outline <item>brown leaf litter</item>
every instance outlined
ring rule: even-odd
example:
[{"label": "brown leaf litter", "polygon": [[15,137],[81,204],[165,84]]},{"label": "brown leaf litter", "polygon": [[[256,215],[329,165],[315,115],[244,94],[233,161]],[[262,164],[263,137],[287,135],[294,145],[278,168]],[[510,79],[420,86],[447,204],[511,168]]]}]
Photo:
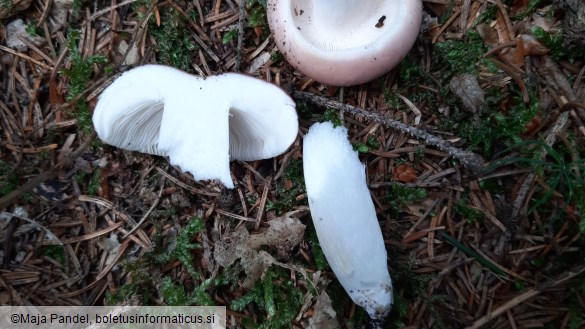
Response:
[{"label": "brown leaf litter", "polygon": [[[118,293],[136,280],[126,267],[173,244],[187,222],[196,215],[205,219],[205,229],[191,239],[203,247],[190,253],[200,278],[190,277],[181,261],[174,260],[150,273],[152,303],[160,303],[159,279],[163,275],[191,288],[239,263],[244,275],[232,286],[208,290],[217,305],[228,305],[231,327],[241,326],[242,318],[262,322],[260,311],[252,306],[238,313],[229,309],[230,302],[241,296],[272,265],[286,270],[292,284],[303,292],[304,300],[292,327],[333,328],[340,323],[347,326],[357,318],[355,306],[337,308],[333,294],[328,294],[332,272],[316,270],[315,250],[307,235],[306,195],[297,179],[286,174],[302,159],[302,137],[312,123],[322,118],[323,107],[340,112],[352,142],[368,145],[368,150],[359,156],[366,165],[368,182],[387,246],[390,270],[400,304],[392,315],[407,328],[471,327],[482,328],[582,327],[585,322],[574,315],[584,313],[582,238],[580,231],[582,209],[536,168],[509,164],[490,171],[490,164],[520,156],[522,149],[501,158],[483,158],[467,149],[468,139],[441,125],[442,118],[452,118],[461,106],[468,121],[486,113],[489,87],[498,86],[503,96],[496,109],[504,118],[515,105],[539,101],[538,114],[526,125],[522,141],[538,139],[553,150],[570,150],[562,160],[580,162],[585,126],[585,60],[557,61],[543,44],[534,38],[530,29],[536,26],[551,34],[565,30],[565,46],[583,41],[584,21],[579,0],[559,0],[556,7],[544,1],[525,16],[521,15],[533,1],[468,1],[424,0],[425,28],[411,54],[427,79],[410,85],[401,78],[400,67],[372,83],[344,88],[323,85],[302,75],[280,59],[267,27],[248,28],[249,9],[232,0],[163,1],[135,7],[134,1],[95,2],[73,14],[71,1],[17,0],[10,9],[0,8],[0,89],[0,182],[14,185],[0,199],[0,305],[92,305],[105,303],[106,295]],[[311,113],[301,113],[300,136],[287,153],[270,160],[232,163],[235,190],[227,192],[215,182],[195,181],[160,158],[120,150],[95,143],[94,135],[83,133],[75,114],[78,101],[85,101],[91,109],[101,91],[129,65],[160,63],[160,47],[151,30],[169,23],[161,13],[171,7],[184,20],[190,43],[196,46],[188,60],[192,72],[204,76],[231,71],[245,72],[282,87]],[[477,66],[477,74],[461,73],[451,77],[446,97],[433,61],[438,43],[465,40],[468,31],[477,31],[487,51],[484,55],[494,67]],[[67,97],[72,83],[62,72],[73,65],[66,42],[71,29],[81,32],[77,50],[82,58],[103,54],[110,64],[91,64],[91,80],[75,98]],[[21,18],[28,28],[18,39],[18,48],[5,47],[7,24]],[[550,202],[533,209],[540,190],[550,192]],[[531,154],[534,161],[552,159],[544,148]],[[282,207],[285,191],[294,204]],[[237,31],[236,39],[222,41],[230,31]],[[568,171],[576,177],[583,175],[576,166]],[[129,299],[139,305],[143,296],[133,295]],[[516,87],[521,97],[516,99],[508,95]],[[388,101],[388,93],[397,95],[398,103]],[[413,97],[425,91],[428,97]],[[33,26],[37,36],[28,35]]]}]

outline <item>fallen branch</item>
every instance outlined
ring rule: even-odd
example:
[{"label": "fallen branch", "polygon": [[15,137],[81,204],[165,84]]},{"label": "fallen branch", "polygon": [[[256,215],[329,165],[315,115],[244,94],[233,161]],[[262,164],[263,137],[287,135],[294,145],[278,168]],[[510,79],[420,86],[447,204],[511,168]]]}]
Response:
[{"label": "fallen branch", "polygon": [[294,91],[293,96],[298,99],[305,100],[317,105],[330,108],[348,113],[360,118],[364,118],[371,121],[385,125],[393,129],[410,135],[429,144],[434,146],[460,161],[466,169],[467,169],[474,175],[479,173],[485,163],[483,159],[480,155],[470,152],[465,151],[453,146],[448,142],[436,136],[425,131],[400,122],[353,106],[337,102],[324,97],[301,91]]}]

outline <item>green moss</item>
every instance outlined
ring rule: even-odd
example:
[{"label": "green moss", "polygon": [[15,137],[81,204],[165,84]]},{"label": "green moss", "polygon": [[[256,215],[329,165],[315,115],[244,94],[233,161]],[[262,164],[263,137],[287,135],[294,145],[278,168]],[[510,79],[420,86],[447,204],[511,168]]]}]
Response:
[{"label": "green moss", "polygon": [[243,327],[248,328],[290,328],[294,319],[300,310],[303,304],[303,293],[294,284],[290,279],[290,275],[281,269],[277,268],[270,268],[265,274],[261,281],[256,282],[255,286],[242,297],[232,300],[230,304],[230,308],[239,312],[249,309],[250,303],[257,315],[257,322],[254,322],[252,318],[244,318],[242,322]]},{"label": "green moss", "polygon": [[[543,188],[540,184],[536,184],[528,213],[538,210],[540,216],[549,218],[549,223],[553,228],[568,223],[575,223],[566,219],[570,216],[580,218],[577,229],[585,233],[585,179],[582,175],[585,170],[585,160],[583,156],[584,148],[576,141],[580,138],[569,134],[568,139],[575,146],[567,147],[563,144],[550,147],[542,141],[525,141],[512,146],[497,155],[497,159],[503,159],[496,162],[488,169],[491,170],[514,164],[522,168],[529,168],[546,183],[547,188]],[[523,156],[509,157],[504,157],[509,153],[518,153]],[[543,151],[545,155],[544,159],[541,155]]]},{"label": "green moss", "polygon": [[[194,217],[189,222],[182,230],[177,238],[173,249],[169,251],[163,247],[162,235],[156,235],[153,240],[156,249],[144,255],[137,260],[127,262],[123,265],[128,275],[128,283],[124,285],[115,293],[106,293],[106,301],[109,306],[119,303],[127,303],[131,299],[138,297],[143,305],[152,305],[152,291],[158,290],[153,285],[152,274],[156,272],[160,273],[160,268],[173,261],[179,260],[193,279],[198,279],[199,275],[193,264],[193,251],[199,248],[199,244],[192,242],[193,238],[204,229],[204,220]],[[164,277],[160,291],[168,305],[215,305],[207,290],[220,281],[204,280],[192,290],[188,291],[182,286],[173,282],[171,278]],[[161,222],[155,221],[153,225],[157,226],[157,233],[163,230],[159,225]]]},{"label": "green moss", "polygon": [[149,305],[152,298],[152,292],[156,289],[151,285],[153,284],[150,270],[150,265],[143,258],[137,261],[128,262],[124,263],[125,270],[128,272],[127,278],[128,282],[126,284],[119,286],[116,292],[107,291],[105,297],[105,302],[107,305],[128,304],[132,300],[138,299],[141,305]]},{"label": "green moss", "polygon": [[398,217],[401,209],[404,205],[406,205],[422,201],[427,197],[427,193],[425,189],[419,188],[413,188],[405,186],[401,184],[393,184],[387,188],[385,197],[382,199],[384,203],[388,204],[392,207],[389,210],[390,215],[394,217]]},{"label": "green moss", "polygon": [[0,0],[0,10],[12,10],[13,6],[14,8],[14,4],[13,0]]},{"label": "green moss", "polygon": [[454,212],[458,214],[469,222],[472,223],[478,221],[483,220],[484,214],[480,211],[476,209],[472,208],[468,206],[468,198],[467,194],[464,194],[459,201],[455,203],[453,208]]},{"label": "green moss", "polygon": [[459,125],[457,126],[458,136],[465,138],[470,143],[470,149],[481,151],[486,156],[490,158],[494,145],[510,146],[519,143],[522,139],[521,135],[525,130],[526,125],[532,120],[537,113],[539,108],[539,103],[535,96],[535,92],[529,89],[530,101],[527,105],[523,102],[522,97],[517,89],[512,90],[513,96],[513,105],[508,108],[507,113],[501,112],[499,108],[501,103],[505,101],[509,97],[507,93],[503,92],[498,88],[492,87],[486,91],[486,101],[484,113],[480,118],[478,122],[474,120],[464,120],[463,116],[454,115],[453,120],[459,121]]},{"label": "green moss", "polygon": [[390,315],[388,316],[389,322],[389,328],[402,328],[405,326],[405,322],[408,318],[408,311],[409,307],[406,299],[402,297],[402,296],[398,294],[394,294],[394,303]]},{"label": "green moss", "polygon": [[437,43],[435,46],[435,52],[433,58],[433,66],[441,69],[443,79],[450,79],[454,74],[463,73],[468,73],[477,74],[480,65],[485,65],[495,72],[495,68],[491,62],[483,56],[489,50],[484,44],[478,32],[471,29],[463,40],[448,40],[444,42]]},{"label": "green moss", "polygon": [[379,147],[379,143],[375,137],[373,136],[369,136],[366,142],[367,143],[363,143],[357,142],[352,144],[354,150],[360,153],[367,153],[372,149],[378,149]]},{"label": "green moss", "polygon": [[266,0],[247,0],[246,7],[249,11],[248,22],[248,27],[262,27],[267,26],[266,9]]},{"label": "green moss", "polygon": [[416,53],[410,52],[399,65],[399,82],[396,90],[390,90],[384,85],[381,86],[386,104],[394,110],[409,111],[408,107],[398,95],[405,95],[408,99],[414,103],[422,103],[437,104],[437,93],[425,88],[420,88],[421,85],[428,85],[432,78],[423,65],[423,63]]},{"label": "green moss", "polygon": [[284,56],[281,52],[277,51],[271,55],[271,59],[274,64],[277,64],[283,61],[284,60]]},{"label": "green moss", "polygon": [[496,14],[498,10],[498,9],[497,5],[493,4],[487,4],[487,6],[485,10],[475,19],[473,26],[484,23],[488,23],[496,19]]},{"label": "green moss", "polygon": [[[296,197],[306,192],[301,160],[292,160],[285,170],[282,178],[276,181],[275,196],[275,200],[267,200],[266,207],[267,211],[276,210],[277,215],[281,215],[296,208],[299,205],[306,205],[306,199],[298,200]],[[291,187],[287,189],[284,182],[288,180],[292,183]]]},{"label": "green moss", "polygon": [[44,31],[38,27],[32,22],[29,22],[26,27],[26,32],[31,36],[44,36]]},{"label": "green moss", "polygon": [[337,280],[333,280],[327,287],[326,291],[331,300],[332,306],[336,313],[340,322],[342,322],[343,328],[363,328],[369,317],[363,308],[359,307],[355,307],[355,312],[352,318],[348,320],[343,316],[347,313],[347,309],[353,304],[353,302],[345,290]]},{"label": "green moss", "polygon": [[[399,76],[401,80],[408,84],[424,77],[425,76],[425,72],[424,68],[416,56],[408,55],[400,64]],[[393,94],[395,103],[395,105],[401,105],[403,102],[398,98],[396,94]],[[416,86],[415,84],[411,84],[412,87]]]},{"label": "green moss", "polygon": [[20,177],[16,169],[14,169],[7,163],[0,159],[0,197],[8,194],[20,186]]},{"label": "green moss", "polygon": [[238,34],[238,33],[237,29],[232,29],[223,35],[222,42],[223,44],[227,44],[236,39]]},{"label": "green moss", "polygon": [[193,217],[187,225],[183,227],[181,233],[177,238],[175,247],[168,253],[155,256],[155,261],[160,264],[163,265],[175,260],[179,260],[191,276],[196,279],[199,278],[199,274],[196,270],[193,264],[193,257],[192,252],[200,247],[200,245],[191,241],[195,236],[204,229],[204,222],[202,218]]},{"label": "green moss", "polygon": [[297,101],[296,106],[300,118],[306,120],[310,120],[312,117],[312,111],[311,106],[308,105],[306,101]]},{"label": "green moss", "polygon": [[73,0],[73,3],[71,11],[71,18],[72,16],[73,20],[77,20],[82,12],[83,8],[85,8],[87,5],[89,1],[87,0]]},{"label": "green moss", "polygon": [[[85,91],[93,75],[93,68],[95,64],[103,64],[107,63],[107,57],[100,55],[94,55],[84,58],[78,48],[77,44],[80,37],[80,31],[72,30],[68,33],[67,45],[70,55],[70,67],[61,70],[61,73],[69,79],[68,89],[66,97],[66,100],[70,101],[76,98]],[[82,98],[75,103],[75,111],[74,115],[78,122],[78,126],[84,134],[88,134],[92,131],[93,126],[88,105]]]},{"label": "green moss", "polygon": [[173,206],[165,209],[161,209],[153,210],[151,213],[150,218],[155,220],[158,219],[162,219],[171,218],[171,217],[176,215],[179,213],[180,209],[181,208]]},{"label": "green moss", "polygon": [[205,291],[211,286],[211,280],[205,280],[202,284],[198,286],[191,292],[187,292],[186,287],[174,283],[170,277],[164,277],[161,289],[161,293],[167,305],[172,306],[185,306],[189,305],[202,306],[211,306],[215,305],[212,297]]},{"label": "green moss", "polygon": [[328,121],[333,123],[334,127],[342,126],[343,124],[338,111],[331,109],[327,109],[324,113],[322,118],[318,121],[320,122],[324,122]]},{"label": "green moss", "polygon": [[526,7],[521,11],[517,14],[515,15],[515,19],[520,21],[525,18],[532,15],[539,7],[543,1],[544,0],[530,0]]},{"label": "green moss", "polygon": [[328,269],[329,267],[327,260],[320,246],[318,238],[312,220],[307,226],[305,239],[311,248],[311,253],[312,253],[316,268],[321,271]]},{"label": "green moss", "polygon": [[[393,109],[397,109],[401,108],[402,105],[403,107],[403,103],[401,100],[398,96],[398,94],[387,89],[385,89],[383,93],[385,102],[389,107]],[[402,64],[401,66],[401,76],[402,74]]]},{"label": "green moss", "polygon": [[578,304],[576,305],[570,309],[569,316],[569,322],[568,320],[567,328],[572,329],[578,329],[582,328],[582,324],[585,319],[583,315],[581,307],[577,307]]},{"label": "green moss", "polygon": [[88,194],[93,196],[97,195],[100,187],[101,181],[101,171],[98,167],[93,173],[87,191]]},{"label": "green moss", "polygon": [[161,26],[156,26],[154,20],[149,23],[149,32],[155,39],[157,43],[157,51],[160,63],[175,67],[186,72],[193,72],[191,65],[195,51],[199,48],[192,40],[188,23],[185,17],[172,7],[168,6],[161,9]]},{"label": "green moss", "polygon": [[145,12],[146,12],[151,9],[151,4],[149,0],[137,0],[131,4],[133,10],[137,15],[138,20],[143,20],[145,17]]},{"label": "green moss", "polygon": [[40,249],[40,253],[44,256],[48,257],[56,261],[63,266],[67,265],[66,264],[66,255],[65,248],[61,245],[49,245],[47,246],[42,246]]},{"label": "green moss", "polygon": [[585,53],[585,48],[581,45],[568,45],[564,38],[562,30],[554,34],[544,31],[540,26],[535,26],[530,30],[534,36],[549,49],[551,58],[556,61],[567,60],[570,62],[574,62],[583,58],[583,53]]}]

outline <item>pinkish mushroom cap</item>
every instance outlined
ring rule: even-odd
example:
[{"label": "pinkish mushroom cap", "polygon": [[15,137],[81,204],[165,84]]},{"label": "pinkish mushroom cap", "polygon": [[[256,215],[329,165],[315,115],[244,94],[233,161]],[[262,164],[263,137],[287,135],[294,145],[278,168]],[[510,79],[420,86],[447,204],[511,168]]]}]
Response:
[{"label": "pinkish mushroom cap", "polygon": [[422,0],[371,0],[367,1],[347,0],[268,0],[267,7],[268,20],[278,48],[293,66],[309,77],[323,83],[340,86],[354,85],[370,81],[386,73],[398,64],[412,47],[418,35],[422,19]]}]

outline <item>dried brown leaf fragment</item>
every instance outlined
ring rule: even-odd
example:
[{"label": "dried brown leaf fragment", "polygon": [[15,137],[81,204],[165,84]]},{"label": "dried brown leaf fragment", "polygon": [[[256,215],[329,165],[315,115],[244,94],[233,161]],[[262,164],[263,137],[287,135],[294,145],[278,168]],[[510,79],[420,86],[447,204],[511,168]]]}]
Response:
[{"label": "dried brown leaf fragment", "polygon": [[454,76],[450,82],[449,86],[451,91],[460,99],[465,109],[472,113],[481,113],[485,101],[484,98],[485,92],[481,88],[475,76],[471,74],[465,73]]},{"label": "dried brown leaf fragment", "polygon": [[255,234],[250,234],[244,226],[240,226],[235,230],[225,236],[221,239],[215,242],[215,249],[213,255],[215,261],[219,265],[225,268],[235,263],[238,259],[246,274],[246,278],[242,285],[249,288],[253,286],[254,282],[259,279],[267,268],[276,261],[271,255],[263,251],[259,251],[260,247],[265,246],[283,246],[289,250],[297,246],[302,240],[304,236],[305,225],[300,222],[299,218],[307,214],[308,210],[305,206],[298,210],[287,213],[283,216],[279,217],[267,222],[269,226],[265,231]]}]

